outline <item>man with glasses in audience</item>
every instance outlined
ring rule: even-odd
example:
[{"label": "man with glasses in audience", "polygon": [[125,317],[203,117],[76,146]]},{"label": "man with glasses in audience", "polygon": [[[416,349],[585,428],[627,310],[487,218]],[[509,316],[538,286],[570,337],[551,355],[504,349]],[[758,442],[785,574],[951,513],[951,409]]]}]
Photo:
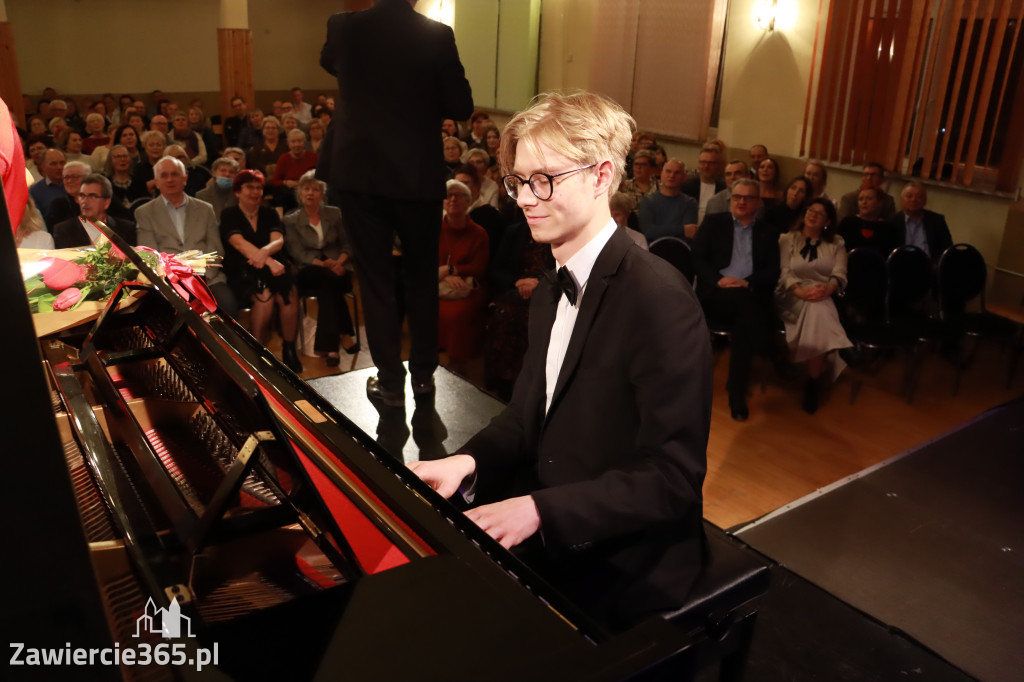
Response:
[{"label": "man with glasses in audience", "polygon": [[860,188],[842,196],[837,207],[837,220],[841,223],[843,219],[851,215],[857,215],[859,211],[858,204],[858,198],[860,190],[872,188],[881,191],[883,204],[881,216],[882,220],[891,220],[896,214],[894,198],[883,190],[882,186],[885,178],[885,171],[881,164],[874,162],[869,162],[864,166],[862,174],[862,182]]},{"label": "man with glasses in audience", "polygon": [[79,188],[83,179],[92,172],[92,168],[86,163],[79,161],[71,161],[66,163],[62,169],[62,183],[65,191],[63,195],[52,200],[49,206],[43,214],[45,222],[52,229],[59,223],[70,218],[78,216],[80,212],[78,201]]},{"label": "man with glasses in audience", "polygon": [[73,217],[56,224],[53,230],[55,248],[70,248],[94,244],[100,236],[100,231],[91,223],[101,222],[125,239],[131,246],[135,246],[137,242],[136,224],[130,220],[109,215],[107,211],[111,207],[112,185],[106,176],[96,173],[87,174],[81,181],[77,193],[76,199],[80,209],[80,216]]},{"label": "man with glasses in audience", "polygon": [[705,217],[694,240],[693,256],[697,279],[697,293],[712,324],[718,321],[725,323],[730,332],[730,350],[729,373],[726,385],[732,419],[743,422],[750,416],[746,398],[751,362],[755,350],[766,348],[770,338],[774,311],[772,296],[780,275],[780,261],[777,230],[766,221],[757,217],[761,204],[759,182],[744,177],[734,183],[730,201],[732,210],[728,213],[710,214]]},{"label": "man with glasses in audience", "polygon": [[[446,175],[438,132],[443,119],[465,120],[473,111],[471,90],[458,55],[453,30],[414,11],[415,0],[379,0],[368,10],[336,13],[328,20],[327,37],[321,53],[321,66],[336,78],[341,96],[319,154],[317,177],[329,185],[329,204],[340,206],[359,267],[360,286],[369,347],[379,373],[367,381],[367,396],[386,405],[404,406],[406,370],[402,363],[402,317],[397,300],[403,299],[410,335],[409,370],[413,392],[424,396],[434,393],[434,372],[438,363],[438,300],[437,265]],[[396,234],[401,243],[400,272],[396,272],[393,250]]]},{"label": "man with glasses in audience", "polygon": [[531,296],[528,350],[508,407],[454,455],[440,460],[414,462],[409,467],[446,498],[459,492],[474,505],[466,515],[506,548],[519,547],[525,561],[612,630],[682,605],[703,562],[702,493],[710,415],[712,373],[709,337],[699,305],[684,277],[668,263],[639,248],[611,217],[608,198],[622,178],[634,120],[613,101],[592,93],[548,94],[512,119],[504,131],[501,146],[505,188],[523,211],[534,240],[550,244],[558,272],[542,279]]},{"label": "man with glasses in audience", "polygon": [[[731,188],[738,179],[751,177],[750,170],[745,162],[738,160],[732,160],[725,167],[725,178],[726,188],[714,195],[707,203],[705,214],[726,213],[731,210]],[[763,215],[763,202],[759,209],[759,215]]]},{"label": "man with glasses in audience", "polygon": [[727,187],[721,177],[722,169],[721,152],[717,146],[712,144],[705,144],[698,155],[698,175],[683,182],[682,191],[698,201],[698,223],[703,220],[706,213],[707,204],[714,195]]}]

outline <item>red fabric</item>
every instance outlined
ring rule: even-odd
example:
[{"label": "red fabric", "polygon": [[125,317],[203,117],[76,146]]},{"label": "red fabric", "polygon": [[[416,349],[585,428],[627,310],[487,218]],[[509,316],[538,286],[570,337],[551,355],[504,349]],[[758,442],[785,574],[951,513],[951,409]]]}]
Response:
[{"label": "red fabric", "polygon": [[26,174],[24,153],[16,127],[5,102],[0,98],[0,176],[2,180],[12,231],[16,234],[25,211],[29,196]]},{"label": "red fabric", "polygon": [[217,303],[213,294],[207,285],[202,279],[195,276],[191,267],[180,262],[175,256],[159,252],[149,247],[139,246],[137,250],[146,251],[156,254],[160,259],[164,269],[164,276],[181,297],[197,312],[202,312],[201,308],[214,313],[217,309]]},{"label": "red fabric", "polygon": [[281,185],[287,180],[298,181],[305,172],[316,168],[318,159],[317,153],[312,151],[307,150],[303,156],[297,159],[289,152],[282,155],[278,160],[272,180],[270,184],[277,185]]},{"label": "red fabric", "polygon": [[446,217],[443,221],[439,249],[439,266],[452,264],[460,277],[473,277],[478,286],[467,298],[458,300],[439,300],[438,347],[447,351],[450,361],[460,362],[471,359],[479,353],[482,338],[487,299],[483,286],[489,255],[489,240],[486,230],[467,218],[466,228],[459,230],[451,230]]}]

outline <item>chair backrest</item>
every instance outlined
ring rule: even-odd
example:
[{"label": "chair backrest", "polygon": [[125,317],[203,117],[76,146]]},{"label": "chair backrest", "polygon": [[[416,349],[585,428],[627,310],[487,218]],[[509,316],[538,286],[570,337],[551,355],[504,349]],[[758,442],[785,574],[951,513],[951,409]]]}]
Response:
[{"label": "chair backrest", "polygon": [[940,303],[943,314],[963,312],[967,303],[976,298],[981,297],[981,307],[984,311],[984,294],[987,281],[987,266],[980,252],[969,244],[961,243],[949,247],[940,257],[938,266]]},{"label": "chair backrest", "polygon": [[652,241],[648,246],[650,253],[654,254],[667,261],[679,270],[692,286],[694,281],[695,271],[692,260],[692,253],[690,245],[682,239],[674,236],[665,236]]},{"label": "chair backrest", "polygon": [[132,201],[130,205],[129,204],[129,209],[134,217],[136,210],[141,206],[147,203],[152,200],[152,197],[141,197]]},{"label": "chair backrest", "polygon": [[928,297],[933,287],[934,273],[930,258],[922,249],[911,245],[904,245],[894,249],[887,258],[888,290],[888,310],[891,315],[900,315],[912,311]]},{"label": "chair backrest", "polygon": [[853,249],[848,255],[847,284],[843,298],[845,307],[859,317],[869,319],[879,319],[884,316],[885,310],[888,277],[886,263],[878,252],[869,248],[862,247]]}]

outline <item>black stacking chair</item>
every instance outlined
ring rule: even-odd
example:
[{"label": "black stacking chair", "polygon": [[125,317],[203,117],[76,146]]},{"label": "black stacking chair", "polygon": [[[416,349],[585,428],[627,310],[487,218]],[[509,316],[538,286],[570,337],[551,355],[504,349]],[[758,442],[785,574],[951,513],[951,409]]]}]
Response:
[{"label": "black stacking chair", "polygon": [[129,206],[129,209],[132,214],[133,218],[136,211],[139,207],[147,203],[152,200],[152,197],[141,197],[132,201]]},{"label": "black stacking chair", "polygon": [[910,351],[905,388],[907,402],[911,403],[925,353],[931,346],[949,341],[951,337],[949,327],[940,319],[931,315],[935,311],[934,300],[935,270],[928,255],[917,247],[906,245],[893,249],[886,261],[886,271],[888,279],[886,305],[886,319],[896,334],[908,341]]},{"label": "black stacking chair", "polygon": [[684,607],[663,616],[678,626],[694,633],[693,653],[697,671],[719,660],[719,681],[724,682],[736,682],[742,679],[754,631],[757,613],[754,599],[767,591],[770,581],[770,569],[763,558],[709,523],[704,522],[707,560]]},{"label": "black stacking chair", "polygon": [[670,263],[681,272],[691,285],[694,283],[695,271],[692,260],[692,249],[686,241],[678,237],[666,236],[654,240],[648,245],[649,251]]},{"label": "black stacking chair", "polygon": [[[908,346],[910,337],[906,332],[889,324],[887,319],[888,275],[886,262],[878,252],[867,248],[856,248],[848,254],[847,282],[841,308],[843,326],[856,351],[856,361],[849,364],[855,371],[851,386],[850,404],[854,403],[865,374],[878,372],[890,356],[896,351]],[[904,378],[904,391],[909,384],[911,367],[909,361]]]},{"label": "black stacking chair", "polygon": [[[938,283],[941,317],[961,343],[956,360],[956,373],[953,391],[954,396],[958,391],[962,373],[974,359],[979,341],[983,338],[994,338],[1008,343],[1019,339],[1022,327],[1009,319],[987,311],[985,304],[985,290],[987,283],[987,266],[980,252],[969,244],[961,243],[950,247],[940,256]],[[1007,387],[1011,382],[1020,353],[1019,343],[1015,343],[1011,349],[1007,377]],[[977,301],[977,310],[968,312],[968,304]]]}]

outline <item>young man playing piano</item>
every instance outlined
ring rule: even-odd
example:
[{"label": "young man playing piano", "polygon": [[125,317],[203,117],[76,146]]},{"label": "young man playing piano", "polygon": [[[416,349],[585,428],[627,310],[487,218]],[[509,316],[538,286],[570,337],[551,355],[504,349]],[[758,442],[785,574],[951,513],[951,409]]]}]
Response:
[{"label": "young man playing piano", "polygon": [[[459,491],[476,506],[466,515],[505,547],[522,547],[525,557],[555,585],[598,618],[616,628],[683,604],[703,559],[702,498],[712,387],[709,339],[700,306],[685,279],[666,262],[639,249],[611,217],[607,200],[622,178],[634,122],[617,104],[601,96],[582,93],[543,95],[507,125],[501,144],[505,188],[523,210],[535,241],[550,243],[559,274],[541,282],[532,297],[529,324],[529,348],[509,406],[456,454],[441,460],[412,463],[411,469],[446,498]],[[514,483],[518,496],[504,495]]]}]

